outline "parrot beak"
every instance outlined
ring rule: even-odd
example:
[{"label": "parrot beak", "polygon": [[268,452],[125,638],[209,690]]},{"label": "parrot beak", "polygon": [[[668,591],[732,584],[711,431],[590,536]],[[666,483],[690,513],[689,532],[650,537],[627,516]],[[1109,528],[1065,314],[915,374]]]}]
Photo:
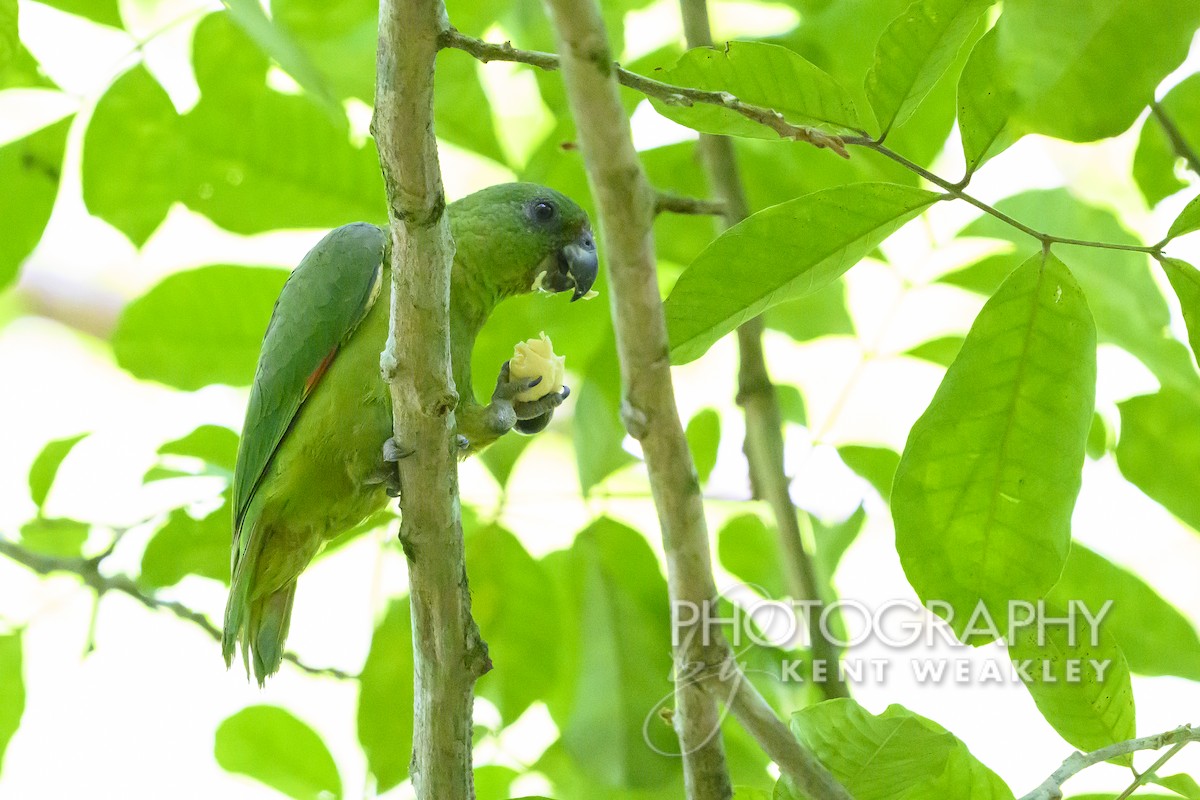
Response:
[{"label": "parrot beak", "polygon": [[553,291],[558,292],[574,289],[572,303],[588,293],[596,279],[598,271],[598,260],[594,238],[590,228],[585,226],[576,240],[566,245],[557,253],[556,268],[553,275],[547,276],[546,283]]}]

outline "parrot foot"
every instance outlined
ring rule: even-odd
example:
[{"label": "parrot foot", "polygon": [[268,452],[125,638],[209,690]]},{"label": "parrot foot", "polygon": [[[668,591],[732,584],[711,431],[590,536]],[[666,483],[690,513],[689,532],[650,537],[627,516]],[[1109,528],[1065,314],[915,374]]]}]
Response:
[{"label": "parrot foot", "polygon": [[499,436],[514,428],[523,433],[535,433],[547,427],[554,410],[569,396],[570,390],[565,386],[561,392],[552,392],[534,401],[517,401],[516,396],[537,386],[542,381],[541,377],[513,380],[510,375],[508,361],[501,367],[488,412],[489,424]]},{"label": "parrot foot", "polygon": [[398,442],[394,436],[384,442],[382,448],[382,464],[368,480],[369,485],[381,484],[385,486],[386,493],[390,497],[399,497],[401,493],[400,478],[397,465],[400,460],[413,454],[415,450]]}]

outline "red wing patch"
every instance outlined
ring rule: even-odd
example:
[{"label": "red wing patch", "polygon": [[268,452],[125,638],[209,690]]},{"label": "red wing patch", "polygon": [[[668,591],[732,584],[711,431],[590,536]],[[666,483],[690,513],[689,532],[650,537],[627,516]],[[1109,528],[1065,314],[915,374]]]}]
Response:
[{"label": "red wing patch", "polygon": [[313,372],[306,379],[304,391],[304,396],[307,397],[320,380],[332,363],[338,352],[338,348],[336,346],[321,362]]}]

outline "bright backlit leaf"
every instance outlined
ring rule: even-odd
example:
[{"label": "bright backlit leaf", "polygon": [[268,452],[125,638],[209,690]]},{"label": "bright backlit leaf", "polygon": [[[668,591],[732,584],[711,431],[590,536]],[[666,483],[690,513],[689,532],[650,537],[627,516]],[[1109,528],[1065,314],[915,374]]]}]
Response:
[{"label": "bright backlit leaf", "polygon": [[1174,87],[1159,101],[1157,109],[1147,117],[1143,125],[1133,162],[1133,177],[1148,205],[1153,206],[1166,197],[1186,187],[1189,180],[1195,180],[1195,168],[1187,165],[1186,152],[1173,137],[1184,143],[1200,141],[1200,74],[1194,74],[1187,77]]},{"label": "bright backlit leaf", "polygon": [[[788,122],[799,125],[820,126],[838,132],[860,131],[862,126],[857,116],[852,98],[835,80],[796,53],[781,46],[758,42],[730,42],[720,49],[703,47],[688,50],[673,67],[653,72],[652,78],[675,85],[729,93],[744,103],[766,107],[781,113]],[[705,133],[776,139],[778,134],[762,124],[748,119],[729,109],[708,103],[670,104],[651,97],[655,109],[671,120]]]},{"label": "bright backlit leaf", "polygon": [[1117,463],[1124,477],[1195,530],[1200,532],[1200,494],[1196,490],[1194,476],[1200,475],[1200,406],[1193,396],[1169,389],[1164,389],[1158,393],[1136,397],[1119,404],[1121,418],[1120,435],[1116,451]]},{"label": "bright backlit leaf", "polygon": [[22,661],[22,641],[20,633],[10,633],[0,634],[0,684],[4,689],[0,694],[0,767],[2,767],[6,749],[11,739],[18,729],[25,705],[25,691]]},{"label": "bright backlit leaf", "polygon": [[[1186,262],[1177,259],[1163,258],[1159,262],[1169,281],[1180,303],[1190,346],[1194,358],[1200,360],[1200,271]],[[1200,226],[1200,220],[1196,223]]]},{"label": "bright backlit leaf", "polygon": [[380,794],[406,780],[412,751],[413,719],[413,659],[409,599],[405,598],[391,602],[386,614],[375,630],[366,662],[361,673],[357,720],[358,739],[364,751],[369,769],[376,779]]},{"label": "bright backlit leaf", "polygon": [[28,476],[28,480],[31,497],[40,510],[43,507],[62,463],[73,449],[88,434],[87,433],[48,442],[43,448],[32,464]]},{"label": "bright backlit leaf", "polygon": [[80,557],[90,531],[90,525],[82,521],[66,518],[44,517],[39,516],[22,525],[20,543],[27,550],[54,557],[69,558],[76,558]]},{"label": "bright backlit leaf", "polygon": [[[1129,666],[1121,650],[1103,630],[1095,631],[1077,614],[1078,624],[1032,624],[1018,628],[1008,654],[1014,663],[1014,670],[1029,691],[1046,721],[1071,745],[1083,751],[1094,750],[1135,736],[1135,713]],[[1046,616],[1058,619],[1067,617],[1067,611],[1046,605]],[[1131,763],[1126,755],[1121,762]]]},{"label": "bright backlit leaf", "polygon": [[0,291],[15,279],[22,264],[41,240],[57,196],[67,136],[73,118],[69,117],[22,138],[0,146],[0,219],[5,220],[3,233],[0,237]]},{"label": "bright backlit leaf", "polygon": [[961,637],[978,602],[983,601],[994,620],[1005,620],[1008,601],[1040,599],[1059,577],[1069,548],[1071,515],[1081,483],[1086,438],[1093,413],[1096,372],[1096,333],[1084,294],[1065,265],[1053,255],[1036,256],[1017,269],[984,306],[928,408],[913,426],[896,474],[892,499],[897,548],[908,579],[924,601],[945,601],[953,608],[952,626]]},{"label": "bright backlit leaf", "polygon": [[897,705],[891,705],[880,715],[872,715],[851,699],[835,699],[809,706],[792,716],[792,730],[856,800],[921,800],[953,797],[957,800],[1011,800],[1014,796],[997,775],[976,759],[959,739],[936,723]]},{"label": "bright backlit leaf", "polygon": [[789,593],[783,572],[777,533],[756,514],[748,513],[731,517],[717,532],[717,554],[722,567],[766,598],[779,599],[786,597]]},{"label": "bright backlit leaf", "polygon": [[296,800],[325,800],[342,797],[342,783],[335,763],[325,744],[313,729],[282,708],[264,705],[246,707],[223,721],[215,733],[215,756],[218,763],[226,771],[248,776]]},{"label": "bright backlit leaf", "polygon": [[1008,76],[999,63],[997,54],[998,34],[994,27],[976,43],[960,76],[958,87],[958,118],[968,176],[981,166],[986,160],[1002,151],[1019,137],[1010,127],[1010,117],[1017,101]]},{"label": "bright backlit leaf", "polygon": [[955,59],[984,12],[993,4],[995,0],[917,0],[886,28],[877,46],[875,60],[866,78],[866,90],[881,130],[881,136],[886,136],[891,129],[906,122]]},{"label": "bright backlit leaf", "polygon": [[165,443],[156,451],[161,455],[176,455],[197,458],[230,474],[234,471],[238,445],[238,435],[228,428],[216,425],[201,425],[182,438]]},{"label": "bright backlit leaf", "polygon": [[223,505],[200,520],[194,517],[183,508],[176,508],[170,514],[166,522],[149,541],[143,553],[139,581],[144,586],[155,589],[173,586],[190,573],[229,584],[230,578],[230,513],[228,505]]},{"label": "bright backlit leaf", "polygon": [[1132,672],[1145,675],[1173,675],[1200,681],[1200,640],[1194,627],[1182,613],[1156,593],[1153,588],[1137,576],[1074,541],[1061,577],[1047,596],[1047,601],[1061,608],[1068,608],[1072,600],[1081,603],[1091,615],[1099,615],[1107,602],[1112,602],[1100,623],[1104,632],[1120,646]]},{"label": "bright backlit leaf", "polygon": [[[681,275],[665,304],[673,363],[685,363],[699,357],[722,336],[767,309],[782,302],[816,292],[835,280],[904,224],[941,197],[934,193],[893,184],[863,183],[822,190],[761,211],[729,229],[709,245]],[[731,271],[740,276],[737,281],[729,281]]]},{"label": "bright backlit leaf", "polygon": [[1200,195],[1188,203],[1170,227],[1167,238],[1175,238],[1200,229]]},{"label": "bright backlit leaf", "polygon": [[172,274],[126,307],[111,338],[118,364],[140,379],[155,380],[189,391],[214,383],[243,386],[251,383],[270,312],[288,274],[285,270],[217,265]]},{"label": "bright backlit leaf", "polygon": [[699,482],[703,485],[708,479],[716,463],[721,429],[719,414],[713,409],[702,409],[687,423],[686,436],[696,469]]}]

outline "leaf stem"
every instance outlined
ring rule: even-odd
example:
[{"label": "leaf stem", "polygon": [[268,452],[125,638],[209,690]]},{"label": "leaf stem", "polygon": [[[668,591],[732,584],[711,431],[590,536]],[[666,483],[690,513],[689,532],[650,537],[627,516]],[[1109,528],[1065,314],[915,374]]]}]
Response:
[{"label": "leaf stem", "polygon": [[[0,554],[42,576],[48,576],[59,573],[69,573],[80,579],[83,584],[95,592],[97,601],[106,593],[113,592],[126,595],[150,610],[166,611],[199,627],[217,642],[221,641],[222,632],[207,616],[178,602],[164,600],[142,590],[134,580],[124,575],[104,575],[99,566],[108,553],[90,558],[73,558],[49,556],[31,551],[5,538],[0,538]],[[356,679],[355,675],[333,668],[311,666],[301,661],[294,653],[288,652],[283,657],[305,673],[344,680]]]},{"label": "leaf stem", "polygon": [[1121,756],[1144,750],[1158,750],[1169,745],[1174,746],[1148,770],[1143,773],[1121,797],[1127,797],[1131,791],[1137,788],[1171,757],[1189,742],[1200,741],[1200,730],[1184,725],[1176,729],[1155,735],[1127,740],[1088,753],[1076,752],[1071,754],[1056,771],[1034,790],[1021,798],[1021,800],[1060,800],[1063,796],[1062,786],[1067,780],[1087,768]]}]

